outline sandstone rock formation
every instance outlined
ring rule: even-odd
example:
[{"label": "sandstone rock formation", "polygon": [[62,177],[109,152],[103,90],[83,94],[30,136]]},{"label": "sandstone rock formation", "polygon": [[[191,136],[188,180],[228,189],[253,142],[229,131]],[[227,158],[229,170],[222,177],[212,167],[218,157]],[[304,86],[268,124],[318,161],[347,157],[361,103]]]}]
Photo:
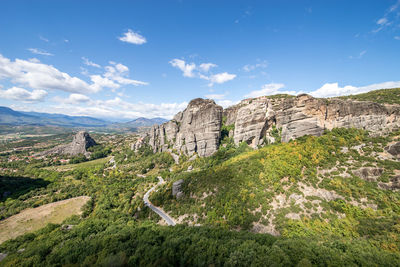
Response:
[{"label": "sandstone rock formation", "polygon": [[40,153],[41,156],[45,156],[53,154],[67,155],[71,156],[75,156],[79,154],[84,154],[87,158],[90,154],[91,153],[87,151],[88,148],[93,146],[97,143],[92,139],[88,133],[84,131],[80,131],[73,137],[73,141],[70,143],[66,145],[61,145],[49,150]]},{"label": "sandstone rock formation", "polygon": [[[200,156],[210,156],[218,149],[221,130],[222,113],[223,109],[212,100],[207,100],[198,98],[191,101],[183,112],[179,112],[172,120],[160,125],[153,126],[147,134],[142,138],[148,138],[148,144],[152,147],[154,152],[170,151],[175,150],[190,156],[196,153]],[[136,149],[142,145],[137,142],[132,146]]]},{"label": "sandstone rock formation", "polygon": [[263,143],[264,138],[268,141],[274,141],[274,137],[271,133],[273,128],[280,129],[280,133],[283,143],[304,135],[313,135],[318,136],[322,134],[325,129],[329,130],[339,127],[349,128],[351,127],[365,129],[374,132],[379,132],[387,130],[392,130],[400,127],[400,106],[396,105],[384,105],[371,102],[336,99],[320,99],[304,94],[294,97],[272,98],[265,97],[261,97],[253,99],[247,99],[241,102],[237,108],[229,108],[228,112],[224,112],[228,123],[234,123],[235,128],[234,133],[234,140],[236,144],[244,141],[253,147]]},{"label": "sandstone rock formation", "polygon": [[234,130],[229,132],[229,137],[233,137],[235,144],[246,142],[254,148],[266,142],[275,142],[278,137],[284,142],[306,135],[312,135],[317,136],[322,135],[325,129],[329,130],[339,127],[349,128],[351,127],[363,129],[377,133],[400,128],[400,105],[388,105],[365,101],[345,100],[336,98],[326,99],[318,99],[306,94],[301,94],[296,97],[284,95],[270,97],[265,96],[243,100],[238,104],[224,110],[212,100],[196,99],[192,100],[184,111],[179,113],[170,121],[161,125],[153,126],[149,132],[131,148],[137,149],[147,142],[155,151],[175,151],[181,154],[192,155],[196,153],[200,156],[210,156],[218,149],[220,140],[222,123],[234,126]]}]

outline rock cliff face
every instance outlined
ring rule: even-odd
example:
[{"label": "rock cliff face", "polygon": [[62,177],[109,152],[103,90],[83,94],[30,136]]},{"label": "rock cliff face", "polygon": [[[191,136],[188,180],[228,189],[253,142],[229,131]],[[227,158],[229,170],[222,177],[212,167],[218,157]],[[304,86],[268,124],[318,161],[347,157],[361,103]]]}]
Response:
[{"label": "rock cliff face", "polygon": [[[207,100],[198,98],[191,101],[183,112],[179,112],[171,121],[160,125],[153,126],[149,132],[143,138],[149,138],[148,142],[155,152],[160,151],[175,151],[189,155],[196,153],[200,156],[210,156],[218,149],[221,130],[222,113],[223,109],[212,100]],[[134,144],[131,148],[138,149],[143,143],[139,138],[139,143]]]},{"label": "rock cliff face", "polygon": [[80,131],[73,137],[73,141],[70,143],[66,145],[61,145],[47,151],[40,153],[41,156],[44,156],[54,154],[60,154],[74,156],[81,154],[88,156],[91,154],[87,151],[88,148],[93,146],[97,144],[96,143],[90,136],[87,132],[81,131]]},{"label": "rock cliff face", "polygon": [[378,133],[387,130],[395,129],[400,127],[400,106],[396,105],[384,105],[371,102],[365,102],[349,100],[333,99],[318,99],[304,94],[296,97],[284,98],[274,98],[262,97],[254,99],[248,99],[241,102],[236,109],[231,109],[224,113],[227,118],[227,122],[233,123],[235,127],[234,134],[234,140],[236,144],[244,141],[254,147],[266,141],[273,142],[275,138],[272,133],[274,130],[279,132],[283,142],[305,135],[313,135],[318,136],[322,134],[325,129],[329,130],[339,127],[349,128],[351,127],[365,129],[369,131]]},{"label": "rock cliff face", "polygon": [[218,149],[223,116],[225,125],[233,125],[234,129],[230,134],[236,144],[246,142],[254,148],[266,142],[275,142],[278,137],[284,142],[306,135],[320,136],[325,129],[329,130],[338,127],[350,128],[351,127],[365,129],[374,133],[400,128],[400,105],[386,105],[363,101],[345,100],[333,98],[329,99],[319,99],[303,94],[296,97],[291,96],[271,97],[262,97],[243,100],[238,104],[224,110],[212,100],[196,99],[192,100],[184,111],[177,114],[171,121],[152,128],[148,134],[131,147],[136,150],[146,142],[142,141],[147,139],[154,151],[175,151],[189,155],[196,153],[200,156],[210,156]]}]

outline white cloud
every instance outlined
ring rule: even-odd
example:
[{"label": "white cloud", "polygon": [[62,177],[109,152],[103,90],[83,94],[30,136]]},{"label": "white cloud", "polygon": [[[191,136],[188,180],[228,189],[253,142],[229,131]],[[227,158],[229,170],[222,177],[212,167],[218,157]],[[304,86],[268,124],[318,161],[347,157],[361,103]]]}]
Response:
[{"label": "white cloud", "polygon": [[91,61],[87,58],[86,57],[82,57],[83,63],[88,66],[96,67],[97,68],[101,68],[101,67],[100,65],[95,63]]},{"label": "white cloud", "polygon": [[48,42],[50,41],[46,38],[42,36],[39,36],[39,39],[46,42]]},{"label": "white cloud", "polygon": [[60,71],[53,66],[41,63],[37,61],[29,61],[18,59],[12,61],[0,54],[0,79],[10,79],[12,83],[22,86],[26,86],[38,90],[59,90],[67,92],[85,94],[98,92],[105,88],[115,89],[119,87],[117,83],[121,84],[142,85],[147,85],[147,83],[127,78],[128,76],[128,68],[121,64],[114,64],[117,66],[108,66],[107,72],[103,76],[97,75],[90,76],[92,83],[90,84],[76,77],[72,77],[66,73]]},{"label": "white cloud", "polygon": [[211,87],[214,83],[221,84],[234,79],[237,76],[234,74],[230,74],[226,72],[222,72],[224,73],[220,73],[213,75],[211,75],[208,80],[210,81],[209,87],[210,85]]},{"label": "white cloud", "polygon": [[90,100],[91,99],[87,96],[82,94],[70,94],[68,98],[62,98],[57,96],[52,99],[55,101],[64,104],[70,104],[74,105],[89,102]]},{"label": "white cloud", "polygon": [[48,56],[52,56],[54,55],[46,51],[40,49],[34,48],[28,48],[28,49],[31,53],[41,55]]},{"label": "white cloud", "polygon": [[372,30],[373,33],[377,33],[386,28],[392,25],[396,25],[400,17],[398,12],[395,12],[398,8],[400,5],[400,0],[398,0],[395,4],[390,7],[385,13],[383,17],[382,17],[376,21],[377,28]]},{"label": "white cloud", "polygon": [[242,70],[246,72],[250,72],[258,68],[266,68],[268,66],[268,62],[265,60],[261,61],[257,62],[259,63],[253,64],[248,64],[242,67]]},{"label": "white cloud", "polygon": [[33,90],[32,92],[20,87],[13,87],[6,90],[0,90],[0,98],[28,102],[34,102],[41,101],[48,95],[47,91],[43,90]]},{"label": "white cloud", "polygon": [[226,108],[230,106],[234,105],[240,102],[240,101],[224,100],[218,100],[216,103],[224,108]]},{"label": "white cloud", "polygon": [[76,77],[72,77],[66,73],[62,72],[50,65],[18,59],[11,61],[10,59],[6,58],[0,54],[0,79],[10,79],[12,83],[27,86],[33,89],[56,90],[71,92],[87,93],[96,92],[88,83]]},{"label": "white cloud", "polygon": [[124,35],[118,38],[121,41],[130,43],[139,45],[143,44],[147,42],[146,38],[141,35],[140,34],[135,32],[130,29],[128,29],[128,31],[122,34]]},{"label": "white cloud", "polygon": [[394,39],[396,40],[400,40],[400,36],[395,36]]},{"label": "white cloud", "polygon": [[243,97],[249,98],[253,98],[263,96],[273,95],[280,94],[286,94],[295,95],[303,93],[302,91],[296,91],[290,90],[292,91],[285,90],[281,90],[286,87],[285,86],[284,84],[280,83],[271,83],[267,84],[264,84],[260,90],[257,90],[253,91]]},{"label": "white cloud", "polygon": [[183,72],[183,76],[186,77],[195,77],[194,73],[192,72],[196,69],[196,65],[194,63],[186,64],[184,60],[178,59],[174,59],[169,62],[172,66],[177,68],[181,70]]},{"label": "white cloud", "polygon": [[388,23],[388,19],[385,17],[382,18],[377,21],[378,26],[379,25],[386,25]]},{"label": "white cloud", "polygon": [[[185,109],[188,103],[187,102],[177,103],[167,103],[155,104],[138,102],[140,103],[130,103],[121,99],[119,96],[112,99],[104,100],[91,100],[82,95],[78,96],[78,94],[72,94],[67,98],[55,98],[54,100],[60,104],[51,107],[53,113],[55,112],[70,115],[89,116],[107,118],[116,118],[120,119],[123,118],[130,119],[138,117],[145,117],[149,118],[156,117],[161,117],[170,119],[177,113]],[[84,103],[84,105],[76,105],[80,103]]]},{"label": "white cloud", "polygon": [[355,56],[349,56],[350,59],[361,59],[367,52],[367,50],[364,50],[360,52],[359,55]]},{"label": "white cloud", "polygon": [[30,62],[36,63],[40,63],[40,60],[36,58],[31,58],[27,60]]},{"label": "white cloud", "polygon": [[396,88],[400,87],[400,81],[391,81],[387,82],[375,84],[359,87],[349,85],[342,87],[339,86],[338,83],[326,83],[320,88],[316,90],[309,93],[311,95],[315,97],[335,97],[339,96],[355,94],[364,93],[373,90],[381,89]]},{"label": "white cloud", "polygon": [[120,85],[107,78],[103,77],[99,75],[91,75],[90,78],[93,83],[91,86],[92,89],[97,92],[101,90],[103,88],[110,88],[113,90],[117,89],[121,86]]},{"label": "white cloud", "polygon": [[204,72],[207,72],[211,69],[209,68],[217,67],[217,65],[213,63],[203,63],[199,65],[199,69]]},{"label": "white cloud", "polygon": [[132,85],[137,86],[144,85],[148,85],[148,83],[146,82],[131,79],[127,78],[127,77],[129,73],[129,68],[121,63],[117,63],[110,61],[111,66],[105,66],[106,72],[104,75],[105,78],[109,79],[121,84],[126,85]]},{"label": "white cloud", "polygon": [[[373,84],[366,86],[358,87],[349,85],[342,87],[339,86],[338,83],[326,83],[320,88],[316,90],[306,93],[316,97],[324,98],[327,97],[335,97],[354,94],[358,94],[380,89],[400,88],[400,81],[390,81],[381,83]],[[285,85],[281,83],[272,83],[263,85],[262,89],[260,90],[253,91],[243,97],[250,98],[279,94],[285,94],[296,95],[304,93],[303,91],[293,91],[281,90],[285,88]]]},{"label": "white cloud", "polygon": [[208,94],[210,95],[205,95],[206,98],[217,100],[221,100],[225,98],[226,94]]},{"label": "white cloud", "polygon": [[285,87],[285,85],[281,83],[269,83],[271,84],[266,84],[262,86],[262,89],[253,91],[243,97],[249,98],[253,98],[261,96],[276,94],[279,90]]},{"label": "white cloud", "polygon": [[169,62],[173,67],[179,68],[183,73],[183,77],[198,78],[206,80],[210,82],[208,85],[211,87],[216,83],[221,84],[234,79],[237,76],[234,74],[230,74],[226,72],[214,74],[208,74],[209,70],[213,67],[217,67],[217,65],[213,63],[203,63],[198,66],[194,63],[187,63],[183,60],[179,59],[174,59]]}]

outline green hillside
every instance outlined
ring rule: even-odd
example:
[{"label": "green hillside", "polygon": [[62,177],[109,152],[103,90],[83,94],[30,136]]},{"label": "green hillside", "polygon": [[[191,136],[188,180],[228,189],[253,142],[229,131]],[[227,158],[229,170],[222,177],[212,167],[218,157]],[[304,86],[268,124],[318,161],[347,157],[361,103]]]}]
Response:
[{"label": "green hillside", "polygon": [[383,103],[390,104],[400,104],[400,88],[396,88],[392,89],[386,89],[376,90],[361,94],[345,96],[340,97],[338,98],[345,99],[350,99],[362,101],[370,101],[385,104]]},{"label": "green hillside", "polygon": [[[1,162],[1,168],[17,168],[17,172],[9,172],[0,178],[4,188],[14,188],[9,196],[0,199],[0,217],[7,218],[25,209],[79,196],[87,196],[92,198],[85,206],[82,217],[72,216],[60,224],[50,224],[42,229],[0,244],[0,253],[7,253],[0,266],[177,266],[263,266],[267,265],[282,266],[342,266],[351,265],[396,266],[400,261],[400,197],[396,180],[400,173],[400,162],[389,157],[384,148],[400,137],[400,131],[383,137],[372,137],[367,131],[352,129],[334,129],[319,137],[306,136],[290,142],[269,145],[253,150],[244,143],[236,148],[227,136],[216,155],[191,161],[182,156],[178,165],[168,153],[152,153],[150,147],[143,147],[137,154],[130,150],[128,141],[118,141],[112,152],[117,165],[115,169],[105,160],[95,165],[82,164],[79,168],[46,168],[52,163],[46,159],[33,161],[27,165],[25,161]],[[157,188],[150,198],[154,204],[163,208],[179,223],[174,227],[162,226],[159,216],[144,205],[143,196],[156,182],[160,174],[168,183]],[[183,197],[177,199],[171,195],[173,182],[183,178]]]}]

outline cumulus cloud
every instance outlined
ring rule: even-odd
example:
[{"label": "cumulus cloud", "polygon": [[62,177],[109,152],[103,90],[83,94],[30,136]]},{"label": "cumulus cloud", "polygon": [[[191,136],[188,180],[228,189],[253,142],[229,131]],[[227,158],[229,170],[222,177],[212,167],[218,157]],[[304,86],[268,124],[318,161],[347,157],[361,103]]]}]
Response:
[{"label": "cumulus cloud", "polygon": [[226,100],[220,100],[216,101],[216,103],[224,108],[226,108],[233,105],[237,104],[241,101],[236,101],[228,100],[224,99]]},{"label": "cumulus cloud", "polygon": [[88,96],[81,94],[70,94],[68,98],[64,98],[57,96],[52,99],[55,101],[64,104],[72,104],[72,105],[84,103],[88,102],[91,100]]},{"label": "cumulus cloud", "polygon": [[59,90],[72,93],[81,93],[85,94],[98,92],[105,88],[117,89],[120,85],[118,84],[145,85],[148,83],[130,79],[128,77],[128,68],[121,64],[115,64],[106,69],[106,73],[102,76],[98,75],[94,75],[90,76],[92,83],[88,83],[76,77],[72,77],[68,74],[60,71],[53,66],[41,63],[36,60],[26,60],[16,59],[13,61],[0,54],[0,80],[5,79],[9,79],[12,83],[38,90]]},{"label": "cumulus cloud", "polygon": [[234,79],[237,76],[234,74],[230,74],[226,72],[222,72],[224,73],[221,73],[209,76],[209,79],[208,79],[210,82],[209,86],[212,86],[214,83],[221,84]]},{"label": "cumulus cloud", "polygon": [[157,104],[138,102],[140,103],[130,103],[118,97],[106,100],[93,100],[88,98],[87,96],[75,94],[71,94],[68,98],[55,98],[54,100],[60,104],[51,107],[53,112],[61,113],[71,115],[81,115],[106,118],[122,118],[131,119],[137,117],[145,117],[149,118],[154,117],[161,117],[170,119],[177,113],[185,109],[188,103],[187,102],[177,103],[165,103]]},{"label": "cumulus cloud", "polygon": [[186,64],[187,63],[183,60],[179,59],[174,59],[169,62],[172,66],[177,68],[179,69],[183,72],[183,76],[186,77],[195,77],[195,74],[192,72],[196,69],[196,65],[194,63]]},{"label": "cumulus cloud", "polygon": [[105,78],[109,79],[124,85],[132,85],[137,86],[144,85],[148,85],[148,83],[143,81],[135,80],[127,78],[129,73],[129,68],[126,66],[120,63],[116,63],[112,61],[109,62],[111,65],[104,68],[106,69],[106,73],[104,75]]},{"label": "cumulus cloud", "polygon": [[23,88],[17,87],[13,87],[6,90],[0,90],[0,98],[28,102],[34,102],[43,101],[43,99],[48,95],[47,91],[43,90],[37,90],[29,91]]},{"label": "cumulus cloud", "polygon": [[122,34],[124,35],[118,38],[121,41],[125,42],[139,45],[143,44],[147,42],[146,38],[139,34],[140,33],[135,32],[130,29],[128,29],[128,31]]},{"label": "cumulus cloud", "polygon": [[87,58],[86,57],[82,57],[83,63],[88,66],[96,67],[97,68],[101,68],[101,67],[100,65],[95,63],[91,61]]},{"label": "cumulus cloud", "polygon": [[101,90],[103,88],[110,88],[113,90],[117,89],[121,86],[120,85],[105,77],[103,77],[100,75],[91,75],[90,78],[93,83],[91,86],[92,89],[97,92]]},{"label": "cumulus cloud", "polygon": [[34,54],[42,55],[47,56],[52,56],[54,55],[46,51],[40,49],[34,48],[28,48],[28,52],[29,51]]},{"label": "cumulus cloud", "polygon": [[340,87],[338,83],[326,83],[320,88],[316,90],[309,93],[311,95],[315,97],[334,97],[346,95],[357,94],[364,93],[373,90],[393,88],[397,88],[400,87],[400,81],[388,81],[390,82],[379,83],[366,86],[358,87],[349,85],[343,86],[345,87]]},{"label": "cumulus cloud", "polygon": [[204,79],[210,81],[209,86],[213,86],[216,83],[221,84],[234,79],[237,76],[234,74],[230,74],[226,72],[214,74],[209,73],[210,69],[218,66],[213,63],[203,63],[198,66],[194,63],[187,63],[183,60],[179,59],[174,59],[169,62],[173,67],[180,69],[183,73],[184,77]]},{"label": "cumulus cloud", "polygon": [[[390,81],[386,82],[368,85],[359,87],[348,85],[340,87],[338,83],[327,83],[318,89],[307,93],[315,97],[319,97],[323,98],[328,97],[335,97],[347,95],[358,94],[380,89],[399,88],[400,86],[400,81]],[[253,91],[243,97],[252,98],[267,95],[283,94],[287,94],[296,95],[304,93],[304,91],[292,91],[284,90],[285,85],[281,83],[272,83],[263,85],[261,90]]]},{"label": "cumulus cloud", "polygon": [[291,91],[283,90],[281,89],[285,88],[285,85],[281,83],[270,83],[268,84],[264,84],[260,90],[257,90],[253,91],[243,97],[249,98],[253,98],[261,96],[273,95],[278,94],[287,94],[296,95],[302,92]]},{"label": "cumulus cloud", "polygon": [[199,65],[199,69],[204,72],[207,72],[211,69],[209,68],[217,67],[217,65],[213,63],[203,63]]}]

